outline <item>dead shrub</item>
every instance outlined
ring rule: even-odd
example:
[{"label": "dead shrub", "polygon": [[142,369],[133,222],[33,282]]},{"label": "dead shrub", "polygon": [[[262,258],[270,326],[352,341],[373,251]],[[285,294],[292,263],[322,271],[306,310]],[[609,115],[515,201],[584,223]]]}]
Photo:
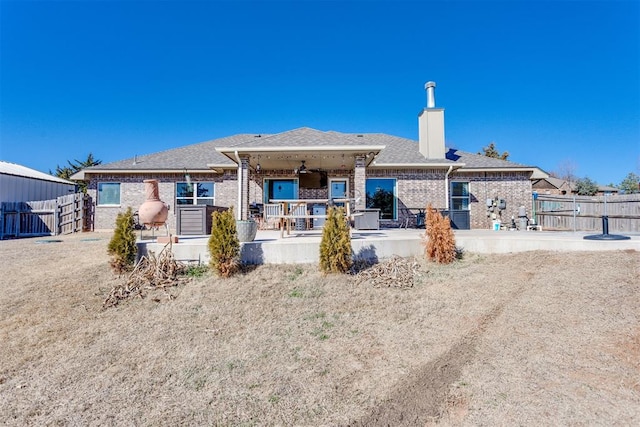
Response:
[{"label": "dead shrub", "polygon": [[167,244],[157,257],[152,251],[147,255],[140,258],[124,283],[114,286],[103,303],[103,308],[113,307],[117,306],[120,301],[137,296],[143,299],[145,290],[163,289],[168,300],[174,299],[174,296],[168,293],[167,288],[176,286],[189,279],[177,276],[185,273],[187,269],[185,265],[175,260],[174,256],[171,249],[171,244]]},{"label": "dead shrub", "polygon": [[425,252],[427,259],[444,264],[448,264],[454,261],[457,255],[455,241],[455,237],[451,227],[449,218],[446,218],[429,204],[426,209],[426,228],[424,237],[426,249]]}]

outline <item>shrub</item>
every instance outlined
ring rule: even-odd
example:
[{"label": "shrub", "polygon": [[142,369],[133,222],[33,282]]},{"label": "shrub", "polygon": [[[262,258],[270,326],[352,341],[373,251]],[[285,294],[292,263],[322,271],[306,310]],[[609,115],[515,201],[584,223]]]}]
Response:
[{"label": "shrub", "polygon": [[208,243],[208,247],[211,259],[210,264],[213,270],[221,277],[230,277],[238,271],[240,266],[240,245],[237,234],[236,224],[233,212],[233,208],[222,212],[214,212],[212,215],[212,229]]},{"label": "shrub", "polygon": [[323,273],[344,273],[348,271],[352,264],[352,254],[350,230],[344,215],[344,208],[329,207],[325,224],[323,230],[322,239],[320,245],[320,268]]},{"label": "shrub", "polygon": [[455,236],[450,224],[450,220],[442,215],[429,204],[426,209],[426,228],[425,232],[426,248],[425,252],[427,259],[435,261],[439,263],[446,264],[453,262],[456,258]]},{"label": "shrub", "polygon": [[118,214],[116,218],[116,224],[113,236],[108,245],[108,254],[111,255],[110,265],[113,271],[118,274],[132,270],[135,261],[137,249],[136,244],[136,236],[133,228],[134,222],[131,206],[126,211]]}]

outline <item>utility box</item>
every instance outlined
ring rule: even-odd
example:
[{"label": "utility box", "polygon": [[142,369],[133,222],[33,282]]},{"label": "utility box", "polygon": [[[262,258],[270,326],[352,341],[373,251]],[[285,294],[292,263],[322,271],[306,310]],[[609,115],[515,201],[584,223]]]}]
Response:
[{"label": "utility box", "polygon": [[224,211],[229,209],[225,207],[204,205],[179,205],[176,211],[177,212],[176,231],[178,235],[206,235],[211,234],[212,221],[211,216],[214,211]]},{"label": "utility box", "polygon": [[380,209],[369,208],[356,211],[354,215],[354,228],[358,230],[379,230],[379,225]]}]

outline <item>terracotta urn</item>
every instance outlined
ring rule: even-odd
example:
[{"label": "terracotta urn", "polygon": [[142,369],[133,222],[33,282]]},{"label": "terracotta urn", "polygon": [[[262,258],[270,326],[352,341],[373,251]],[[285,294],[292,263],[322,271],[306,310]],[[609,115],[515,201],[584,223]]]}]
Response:
[{"label": "terracotta urn", "polygon": [[159,196],[158,181],[154,179],[147,180],[144,180],[146,196],[146,201],[138,208],[139,221],[149,228],[161,226],[165,224],[168,214],[168,208],[166,204],[160,200]]}]

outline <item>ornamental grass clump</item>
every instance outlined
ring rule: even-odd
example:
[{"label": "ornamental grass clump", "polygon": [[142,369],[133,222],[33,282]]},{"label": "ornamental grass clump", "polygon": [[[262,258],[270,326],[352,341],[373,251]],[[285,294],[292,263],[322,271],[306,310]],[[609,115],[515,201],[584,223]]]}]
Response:
[{"label": "ornamental grass clump", "polygon": [[350,268],[352,264],[352,254],[350,230],[344,215],[344,209],[340,207],[329,207],[325,224],[323,230],[322,239],[320,245],[320,268],[323,273],[346,273]]},{"label": "ornamental grass clump", "polygon": [[443,264],[448,264],[454,261],[457,255],[455,243],[455,237],[451,227],[449,218],[446,218],[429,204],[426,209],[426,228],[425,232],[426,246],[425,254],[428,259]]},{"label": "ornamental grass clump", "polygon": [[221,277],[229,277],[239,271],[240,265],[240,245],[237,233],[236,224],[232,208],[222,212],[214,212],[212,215],[212,229],[208,243],[208,247],[211,259],[210,264],[213,270]]},{"label": "ornamental grass clump", "polygon": [[110,265],[114,273],[121,274],[132,270],[134,265],[137,251],[136,242],[136,238],[133,226],[134,222],[131,206],[126,211],[118,214],[116,218],[116,224],[114,233],[108,245],[108,254],[111,255]]}]

